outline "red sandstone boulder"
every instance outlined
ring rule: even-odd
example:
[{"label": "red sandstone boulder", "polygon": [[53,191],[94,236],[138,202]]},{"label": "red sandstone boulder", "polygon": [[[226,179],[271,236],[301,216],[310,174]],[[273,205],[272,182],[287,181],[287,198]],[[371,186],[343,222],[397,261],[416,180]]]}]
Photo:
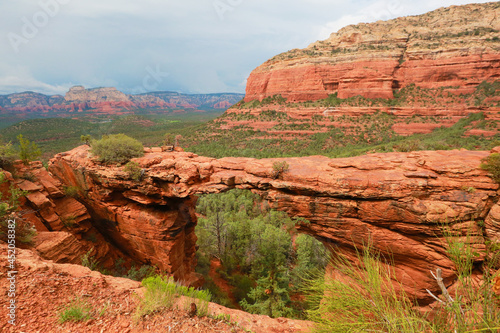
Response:
[{"label": "red sandstone boulder", "polygon": [[81,256],[86,252],[84,248],[74,235],[68,232],[39,232],[36,238],[36,243],[35,248],[41,256],[45,259],[51,260],[58,263],[66,263],[81,264],[82,262]]}]

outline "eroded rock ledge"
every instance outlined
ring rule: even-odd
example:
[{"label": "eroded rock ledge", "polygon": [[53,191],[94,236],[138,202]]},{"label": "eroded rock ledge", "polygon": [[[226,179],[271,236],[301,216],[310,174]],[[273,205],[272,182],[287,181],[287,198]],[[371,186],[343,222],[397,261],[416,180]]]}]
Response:
[{"label": "eroded rock ledge", "polygon": [[[463,150],[376,154],[350,158],[331,159],[321,156],[286,158],[290,170],[280,179],[271,179],[272,163],[280,159],[226,158],[218,159],[203,157],[187,152],[162,152],[158,149],[146,149],[145,157],[134,159],[143,169],[143,178],[139,181],[131,180],[121,166],[106,166],[98,164],[92,159],[87,146],[80,146],[68,152],[58,154],[50,162],[49,169],[62,183],[78,188],[80,199],[88,209],[94,226],[123,252],[138,260],[154,264],[186,282],[194,282],[197,278],[194,274],[196,243],[194,231],[196,223],[195,209],[196,195],[206,193],[217,193],[237,187],[249,189],[258,193],[276,208],[296,217],[304,217],[312,223],[298,226],[299,230],[310,234],[337,249],[353,256],[353,243],[359,246],[371,239],[376,249],[393,255],[397,274],[410,293],[424,303],[429,299],[425,289],[438,292],[429,270],[441,267],[446,284],[452,284],[455,278],[454,265],[446,255],[445,242],[441,230],[444,223],[464,232],[470,228],[476,234],[470,239],[478,249],[484,249],[486,239],[500,243],[500,208],[496,205],[498,200],[498,186],[478,165],[490,153]],[[478,264],[485,258],[477,257]]]}]

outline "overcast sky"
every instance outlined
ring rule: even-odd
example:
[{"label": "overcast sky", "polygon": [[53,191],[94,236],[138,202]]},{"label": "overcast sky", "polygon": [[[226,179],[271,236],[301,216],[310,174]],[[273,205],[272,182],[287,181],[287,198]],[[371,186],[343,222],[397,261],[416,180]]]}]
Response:
[{"label": "overcast sky", "polygon": [[345,25],[419,14],[445,6],[489,1],[444,0],[242,0],[0,0],[0,94],[19,92],[30,90],[48,94],[64,94],[72,85],[83,85],[87,88],[92,87],[113,86],[127,93],[167,90],[189,93],[244,92],[247,77],[253,69],[276,54],[295,48],[303,48],[315,41],[324,39]]}]

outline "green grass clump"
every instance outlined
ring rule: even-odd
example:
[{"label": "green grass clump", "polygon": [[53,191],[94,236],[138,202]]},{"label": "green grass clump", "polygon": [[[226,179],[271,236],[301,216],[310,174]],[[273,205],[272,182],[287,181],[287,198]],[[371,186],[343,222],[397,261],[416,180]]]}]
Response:
[{"label": "green grass clump", "polygon": [[132,266],[125,276],[126,278],[137,281],[140,281],[146,278],[154,275],[156,271],[156,267],[154,266],[144,265],[137,269],[135,266]]},{"label": "green grass clump", "polygon": [[[481,233],[470,228],[465,232],[459,224],[457,229],[449,225],[442,227],[443,245],[449,258],[453,262],[456,278],[453,295],[447,289],[443,281],[441,268],[437,267],[435,272],[430,272],[436,281],[436,285],[440,287],[441,294],[437,296],[426,290],[435,300],[432,316],[426,316],[417,310],[417,303],[405,295],[403,286],[395,279],[394,264],[373,250],[370,245],[365,247],[363,251],[358,252],[356,264],[351,263],[346,257],[338,254],[332,258],[331,266],[335,268],[336,275],[319,275],[308,280],[304,288],[310,304],[309,319],[317,323],[314,332],[419,332],[440,333],[497,332],[500,328],[500,297],[496,295],[493,288],[497,269],[500,262],[500,252],[496,244],[486,244],[485,250],[477,240],[477,236]],[[481,263],[482,274],[481,281],[471,273],[478,268]]]},{"label": "green grass clump", "polygon": [[138,141],[124,134],[117,134],[115,135],[103,136],[102,139],[92,142],[92,153],[97,156],[99,161],[107,164],[110,163],[124,163],[135,157],[140,157],[144,155],[143,145]]},{"label": "green grass clump", "polygon": [[365,332],[369,331],[378,332],[423,332],[429,330],[430,324],[419,315],[408,296],[401,292],[397,292],[391,278],[395,276],[392,266],[382,264],[382,257],[378,254],[374,253],[370,247],[366,247],[358,256],[362,268],[355,266],[344,257],[339,255],[334,258],[332,264],[343,278],[338,280],[328,276],[323,276],[310,280],[305,287],[311,307],[308,311],[309,318],[317,323],[315,332]]},{"label": "green grass clump", "polygon": [[78,226],[78,224],[76,221],[76,216],[73,214],[72,214],[65,216],[61,216],[60,218],[64,226],[68,228],[74,228]]},{"label": "green grass clump", "polygon": [[[493,289],[495,273],[500,262],[500,253],[495,243],[486,242],[484,249],[477,241],[477,237],[481,235],[481,231],[475,231],[470,227],[464,232],[461,227],[457,228],[443,226],[442,231],[446,245],[446,252],[454,264],[457,276],[457,285],[454,295],[450,295],[443,284],[439,283],[439,275],[435,277],[443,293],[437,314],[434,319],[435,332],[497,332],[500,328],[500,297],[496,295]],[[473,275],[474,266],[482,260],[482,279],[479,283]],[[484,222],[478,220],[477,225],[484,228]]]},{"label": "green grass clump", "polygon": [[80,188],[76,186],[63,186],[63,191],[65,195],[71,197],[76,198],[78,197],[80,192]]},{"label": "green grass clump", "polygon": [[97,269],[99,266],[99,261],[93,256],[91,254],[94,250],[93,246],[90,250],[83,255],[81,257],[81,262],[82,266],[87,267],[92,270],[97,270]]},{"label": "green grass clump", "polygon": [[93,311],[91,306],[86,302],[82,300],[77,298],[61,310],[58,315],[59,317],[59,323],[64,323],[68,321],[72,321],[76,322],[81,321],[86,321],[92,319],[92,313]]},{"label": "green grass clump", "polygon": [[210,302],[211,296],[210,292],[203,290],[197,290],[191,287],[185,287],[174,282],[173,278],[158,275],[146,278],[142,281],[142,285],[146,288],[144,295],[141,299],[134,315],[135,320],[138,320],[148,314],[155,313],[172,307],[176,298],[180,296],[186,296],[190,299],[186,300],[185,309],[187,310],[192,301],[197,305],[197,316],[206,316],[208,312],[208,303]]}]

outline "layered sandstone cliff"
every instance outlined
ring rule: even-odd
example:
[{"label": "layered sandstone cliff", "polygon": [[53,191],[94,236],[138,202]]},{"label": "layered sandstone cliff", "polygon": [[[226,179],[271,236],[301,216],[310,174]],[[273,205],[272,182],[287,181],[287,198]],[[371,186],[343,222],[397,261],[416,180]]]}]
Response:
[{"label": "layered sandstone cliff", "polygon": [[[67,186],[77,187],[82,195],[79,199],[86,207],[92,217],[92,225],[115,246],[137,260],[154,264],[177,277],[188,280],[197,278],[192,273],[195,265],[196,237],[193,230],[196,225],[195,204],[197,194],[216,193],[236,187],[250,189],[264,197],[272,206],[293,216],[307,218],[311,224],[297,226],[299,230],[313,235],[335,250],[354,256],[354,246],[361,246],[371,239],[376,249],[394,256],[396,273],[410,295],[414,295],[424,304],[431,300],[425,289],[438,293],[438,288],[429,271],[441,268],[447,285],[453,285],[455,277],[455,268],[446,251],[447,243],[441,229],[445,225],[460,231],[459,238],[465,237],[467,229],[473,233],[471,241],[477,250],[483,251],[487,243],[499,241],[498,186],[479,165],[488,152],[451,151],[375,154],[343,159],[331,159],[319,156],[286,159],[291,169],[280,179],[272,179],[272,165],[277,159],[226,158],[220,159],[208,158],[185,152],[162,152],[158,149],[147,149],[144,157],[135,159],[143,170],[143,178],[139,181],[131,180],[121,166],[106,166],[98,164],[90,155],[88,147],[82,146],[69,152],[58,154],[50,163],[50,171]],[[485,256],[480,256],[475,259],[479,267]]]},{"label": "layered sandstone cliff", "polygon": [[358,95],[368,98],[392,98],[394,90],[413,84],[426,88],[449,87],[454,94],[469,93],[482,81],[494,81],[500,77],[500,4],[496,2],[482,4],[474,4],[442,8],[422,15],[405,17],[387,21],[367,24],[363,23],[346,27],[331,35],[328,39],[313,43],[304,49],[295,49],[276,56],[255,69],[250,75],[247,81],[245,101],[258,100],[275,95],[281,95],[289,101],[302,101],[326,98],[330,94],[337,93],[339,98],[346,98]]},{"label": "layered sandstone cliff", "polygon": [[119,257],[128,259],[126,255],[105,239],[101,233],[94,227],[91,216],[85,206],[75,198],[78,193],[73,189],[69,188],[51,175],[43,166],[41,162],[32,162],[27,166],[19,161],[14,166],[13,172],[18,176],[14,178],[10,172],[0,169],[6,177],[7,182],[0,185],[0,193],[4,196],[8,196],[10,185],[27,194],[20,198],[21,210],[16,218],[29,221],[36,229],[38,234],[32,245],[44,258],[60,263],[82,264],[82,255],[88,254],[103,267],[112,268]]}]

